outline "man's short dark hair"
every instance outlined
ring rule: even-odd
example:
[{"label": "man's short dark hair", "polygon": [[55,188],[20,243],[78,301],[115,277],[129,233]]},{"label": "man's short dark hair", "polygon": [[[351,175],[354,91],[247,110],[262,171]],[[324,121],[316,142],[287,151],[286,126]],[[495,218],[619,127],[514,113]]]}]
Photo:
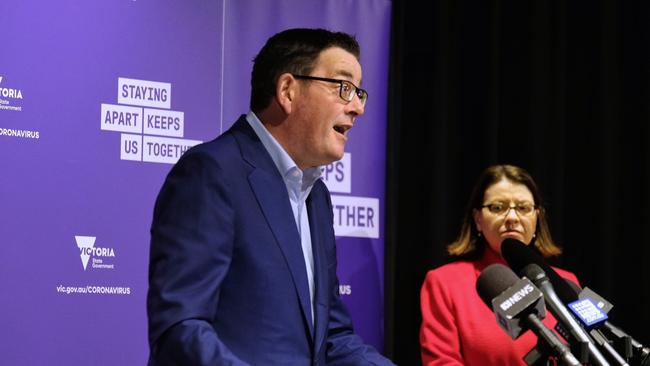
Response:
[{"label": "man's short dark hair", "polygon": [[360,47],[354,36],[341,32],[334,32],[323,29],[289,29],[276,34],[269,38],[254,60],[251,82],[251,96],[250,107],[252,111],[258,112],[267,107],[275,94],[276,83],[279,76],[284,73],[309,75],[315,66],[316,61],[321,52],[332,47],[338,47],[354,55],[358,60],[360,56]]}]

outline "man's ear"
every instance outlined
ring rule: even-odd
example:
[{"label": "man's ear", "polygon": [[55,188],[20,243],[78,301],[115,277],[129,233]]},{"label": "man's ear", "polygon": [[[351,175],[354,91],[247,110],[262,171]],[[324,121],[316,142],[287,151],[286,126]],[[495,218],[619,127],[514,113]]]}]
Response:
[{"label": "man's ear", "polygon": [[280,107],[286,114],[290,114],[292,110],[294,97],[296,93],[297,84],[297,80],[289,73],[285,73],[280,75],[277,81],[276,86],[276,99]]}]

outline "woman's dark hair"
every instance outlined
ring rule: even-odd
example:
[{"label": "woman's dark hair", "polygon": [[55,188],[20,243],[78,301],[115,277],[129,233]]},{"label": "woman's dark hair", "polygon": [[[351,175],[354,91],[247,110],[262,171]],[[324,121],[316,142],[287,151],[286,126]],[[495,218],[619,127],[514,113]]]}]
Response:
[{"label": "woman's dark hair", "polygon": [[474,210],[482,209],[485,191],[490,187],[505,178],[511,182],[526,186],[531,193],[538,211],[537,222],[534,244],[538,251],[545,257],[557,256],[562,252],[561,248],[552,240],[541,195],[535,182],[529,173],[522,168],[511,165],[493,165],[483,171],[473,189],[468,204],[463,220],[460,233],[456,240],[447,247],[448,253],[452,256],[458,256],[469,257],[478,252],[480,253],[485,249],[486,241],[479,238],[479,234],[475,226],[473,214]]}]

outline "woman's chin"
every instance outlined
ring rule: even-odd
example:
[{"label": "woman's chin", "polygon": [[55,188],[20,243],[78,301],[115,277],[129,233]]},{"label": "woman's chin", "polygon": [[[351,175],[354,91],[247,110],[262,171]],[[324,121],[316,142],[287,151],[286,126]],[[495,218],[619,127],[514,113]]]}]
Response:
[{"label": "woman's chin", "polygon": [[502,241],[508,239],[514,239],[519,241],[525,244],[529,244],[525,242],[525,239],[522,234],[513,232],[509,232],[511,233],[506,233],[502,235]]}]

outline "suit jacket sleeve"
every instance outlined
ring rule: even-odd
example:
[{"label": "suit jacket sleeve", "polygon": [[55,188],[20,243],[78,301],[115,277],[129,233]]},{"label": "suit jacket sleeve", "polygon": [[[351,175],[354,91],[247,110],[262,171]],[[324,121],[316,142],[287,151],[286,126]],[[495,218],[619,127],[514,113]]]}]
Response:
[{"label": "suit jacket sleeve", "polygon": [[233,235],[234,217],[227,184],[223,180],[224,175],[218,165],[211,159],[200,153],[187,153],[172,170],[166,179],[156,202],[151,230],[149,281],[147,304],[149,328],[149,339],[151,350],[150,365],[244,365],[220,339],[211,323],[218,307],[220,286],[229,269],[233,247]]},{"label": "suit jacket sleeve", "polygon": [[336,299],[330,311],[330,315],[329,326],[326,343],[327,349],[327,365],[338,365],[342,366],[361,365],[394,365],[391,361],[381,355],[376,349],[364,343],[362,339],[357,335],[353,333],[351,321],[346,309],[338,294],[338,282],[336,288],[332,290],[333,296]]},{"label": "suit jacket sleeve", "polygon": [[336,272],[337,266],[336,251],[333,227],[333,211],[329,192],[324,188],[326,203],[327,201],[328,218],[327,222],[328,230],[331,231],[331,245],[327,245],[326,255],[327,259],[329,281],[332,285],[329,290],[330,302],[330,306],[328,326],[326,338],[326,353],[327,365],[344,365],[348,366],[361,365],[394,365],[391,361],[381,355],[375,348],[364,343],[358,335],[354,333],[350,316],[345,305],[342,301],[339,294],[339,284]]}]

